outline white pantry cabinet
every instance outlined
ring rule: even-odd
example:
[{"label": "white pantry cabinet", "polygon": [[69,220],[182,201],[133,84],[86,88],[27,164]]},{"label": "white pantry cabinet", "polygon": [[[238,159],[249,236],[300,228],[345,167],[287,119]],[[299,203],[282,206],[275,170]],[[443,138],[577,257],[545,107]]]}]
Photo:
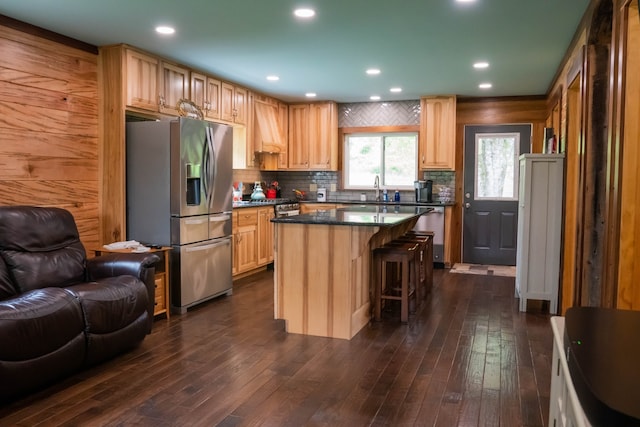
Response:
[{"label": "white pantry cabinet", "polygon": [[516,297],[520,298],[520,311],[526,311],[528,299],[550,301],[549,313],[557,314],[560,259],[563,189],[563,176],[564,154],[524,154],[519,157],[520,162],[516,270]]},{"label": "white pantry cabinet", "polygon": [[551,324],[553,332],[553,353],[551,375],[550,400],[549,411],[549,426],[580,427],[590,427],[591,425],[588,420],[581,405],[572,381],[564,349],[564,341],[565,319],[564,317],[555,316],[551,318]]}]

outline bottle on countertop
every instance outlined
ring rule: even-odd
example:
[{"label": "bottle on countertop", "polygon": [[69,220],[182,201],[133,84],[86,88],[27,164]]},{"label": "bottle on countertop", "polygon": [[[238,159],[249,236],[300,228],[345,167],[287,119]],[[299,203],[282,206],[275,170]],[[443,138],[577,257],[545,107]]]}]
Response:
[{"label": "bottle on countertop", "polygon": [[387,189],[383,189],[383,202],[388,202],[389,200],[388,193]]},{"label": "bottle on countertop", "polygon": [[394,194],[394,201],[396,202],[400,202],[400,194],[398,190],[396,190]]}]

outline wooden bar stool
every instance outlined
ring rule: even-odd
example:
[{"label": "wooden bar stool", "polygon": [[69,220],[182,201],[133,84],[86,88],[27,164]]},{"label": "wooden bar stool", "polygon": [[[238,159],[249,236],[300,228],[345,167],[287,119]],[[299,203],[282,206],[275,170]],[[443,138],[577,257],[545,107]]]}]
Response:
[{"label": "wooden bar stool", "polygon": [[[401,304],[401,322],[408,323],[409,309],[409,302],[411,298],[415,299],[415,289],[417,281],[415,277],[416,271],[416,252],[419,251],[419,244],[407,242],[390,242],[379,248],[374,249],[373,254],[375,268],[376,272],[375,279],[375,287],[374,296],[375,300],[374,317],[378,322],[381,318],[382,300],[399,300]],[[396,283],[387,283],[388,278],[386,268],[388,263],[393,263],[399,266],[400,282],[400,286]]]},{"label": "wooden bar stool", "polygon": [[423,251],[422,256],[421,273],[424,277],[424,281],[420,282],[424,284],[424,291],[421,296],[424,298],[430,293],[433,287],[433,243],[434,233],[432,232],[410,230],[402,236],[405,239],[415,239],[423,242],[422,251]]},{"label": "wooden bar stool", "polygon": [[427,276],[427,256],[429,241],[429,236],[404,235],[396,239],[397,242],[410,243],[416,243],[419,245],[419,249],[416,253],[416,288],[418,301],[421,301],[425,298],[428,291]]}]

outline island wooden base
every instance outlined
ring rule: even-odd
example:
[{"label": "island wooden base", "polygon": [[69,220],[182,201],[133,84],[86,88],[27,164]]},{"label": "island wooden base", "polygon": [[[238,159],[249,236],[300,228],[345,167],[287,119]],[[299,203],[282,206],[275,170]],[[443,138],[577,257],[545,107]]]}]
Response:
[{"label": "island wooden base", "polygon": [[415,222],[410,221],[391,227],[275,223],[274,282],[274,317],[285,320],[287,332],[346,339],[352,339],[371,319],[371,250],[400,235],[412,227]]}]

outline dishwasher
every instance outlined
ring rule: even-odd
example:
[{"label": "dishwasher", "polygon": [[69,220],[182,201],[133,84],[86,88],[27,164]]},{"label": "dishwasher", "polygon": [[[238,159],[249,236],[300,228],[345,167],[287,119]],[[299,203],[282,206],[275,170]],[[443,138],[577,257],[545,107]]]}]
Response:
[{"label": "dishwasher", "polygon": [[414,230],[419,231],[428,231],[434,233],[433,240],[433,258],[434,263],[444,263],[444,226],[445,222],[444,215],[444,206],[434,206],[433,210],[421,216],[414,227]]}]

